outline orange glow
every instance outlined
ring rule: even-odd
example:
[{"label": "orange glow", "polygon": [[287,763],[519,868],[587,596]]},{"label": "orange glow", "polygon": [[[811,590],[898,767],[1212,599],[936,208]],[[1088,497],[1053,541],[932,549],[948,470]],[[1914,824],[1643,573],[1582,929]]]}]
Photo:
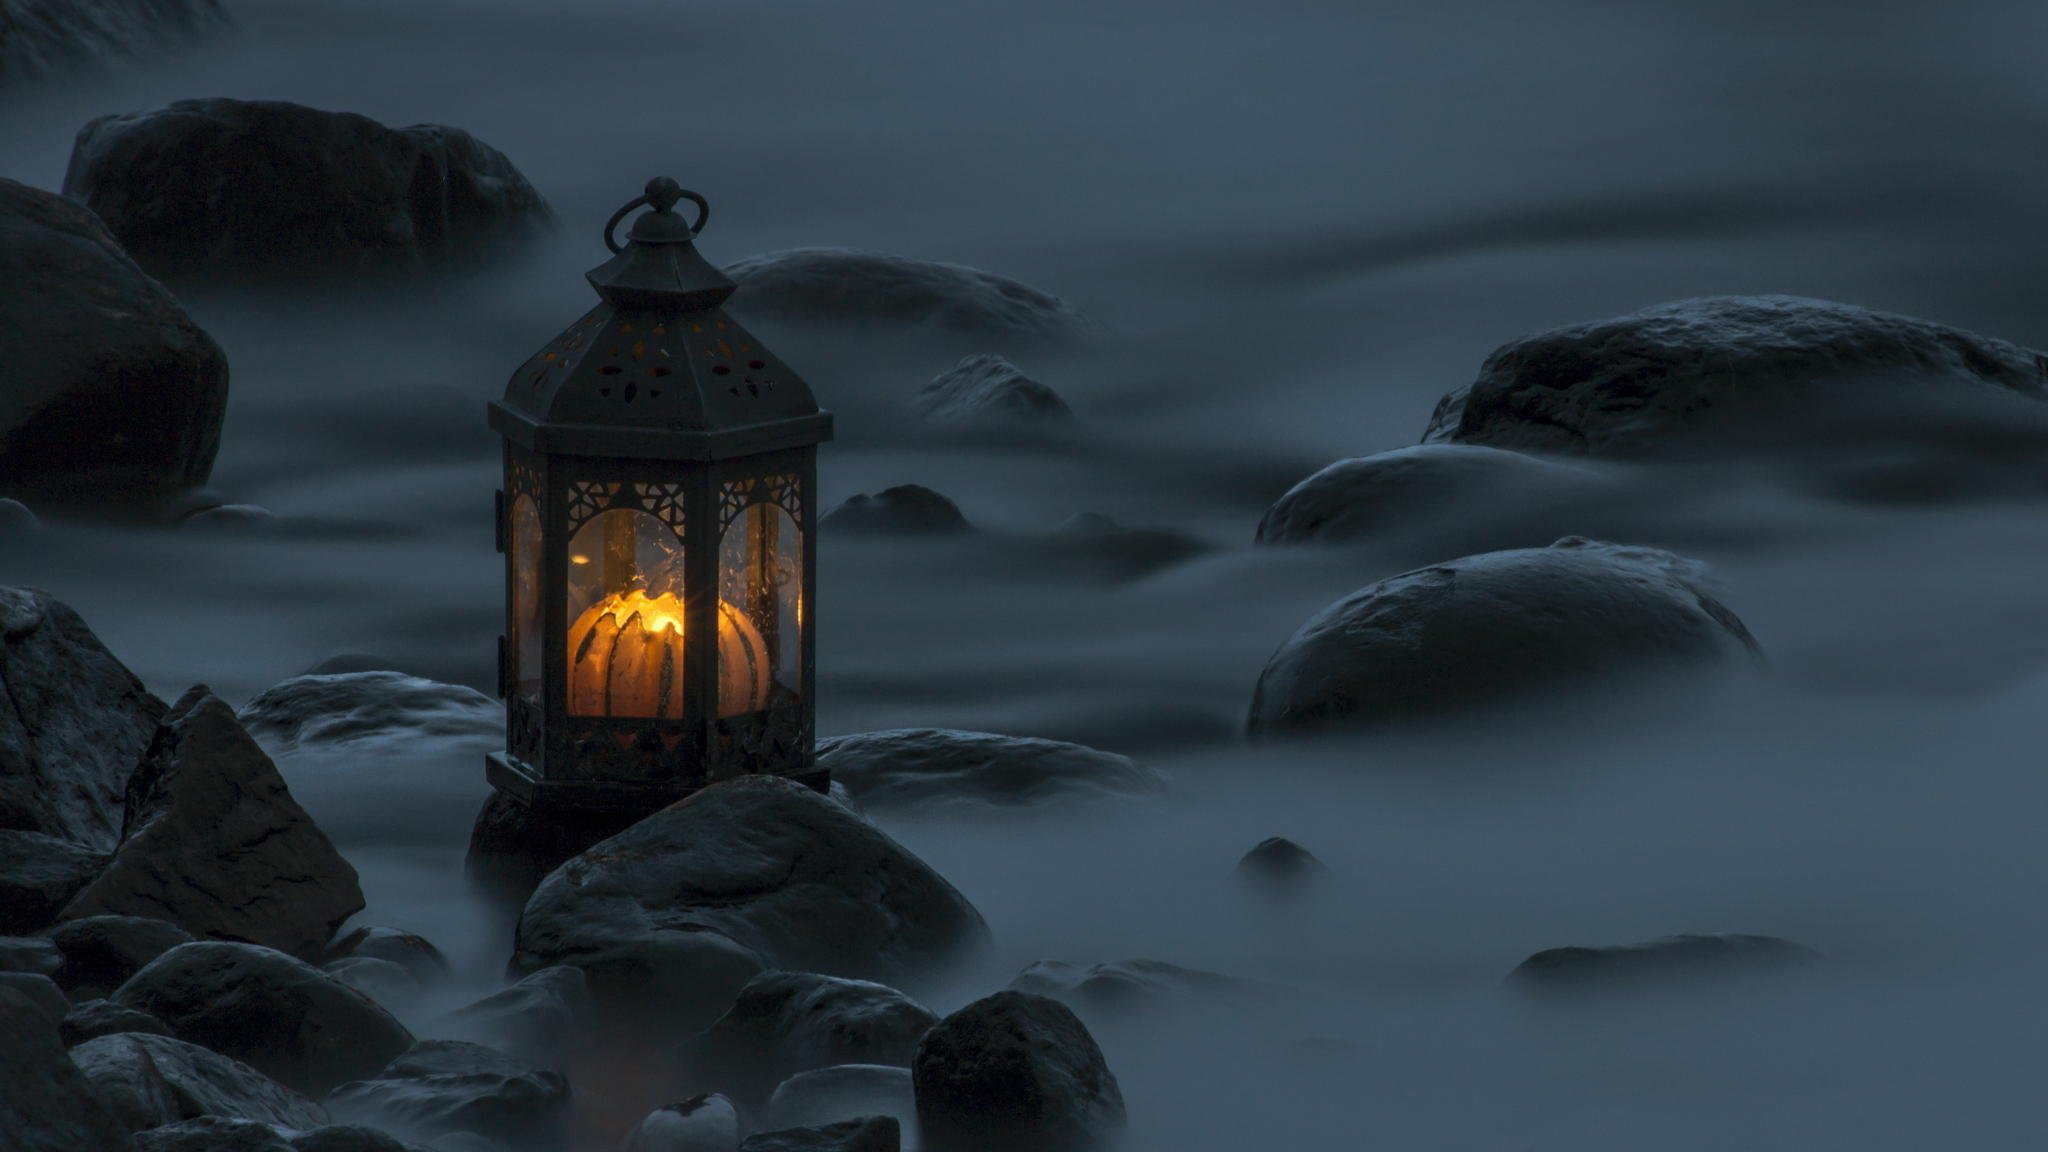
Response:
[{"label": "orange glow", "polygon": [[[685,623],[683,603],[671,592],[650,597],[642,588],[609,596],[581,613],[568,632],[570,668],[568,709],[572,715],[678,719],[683,715]],[[757,710],[766,705],[770,679],[769,657],[763,636],[736,606],[719,601],[719,716],[731,716]]]}]

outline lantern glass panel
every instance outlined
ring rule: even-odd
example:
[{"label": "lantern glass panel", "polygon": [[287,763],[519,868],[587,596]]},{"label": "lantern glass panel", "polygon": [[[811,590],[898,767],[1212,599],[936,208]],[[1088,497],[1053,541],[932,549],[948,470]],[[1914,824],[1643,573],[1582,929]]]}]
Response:
[{"label": "lantern glass panel", "polygon": [[510,520],[510,547],[512,570],[511,652],[513,661],[511,679],[519,694],[536,701],[540,698],[543,671],[542,599],[541,592],[543,555],[541,522],[536,503],[531,496],[521,495],[514,500]]},{"label": "lantern glass panel", "polygon": [[571,716],[678,719],[682,716],[685,672],[685,574],[683,545],[670,528],[655,516],[635,508],[615,508],[593,515],[574,532],[567,550],[566,608],[568,681],[567,710]]},{"label": "lantern glass panel", "polygon": [[736,609],[749,634],[760,638],[759,664],[750,670],[763,690],[744,699],[728,695],[721,684],[720,716],[732,716],[763,709],[769,704],[769,684],[792,694],[801,691],[801,655],[803,542],[794,518],[778,503],[756,502],[743,509],[723,531],[720,556],[720,594],[722,607]]}]

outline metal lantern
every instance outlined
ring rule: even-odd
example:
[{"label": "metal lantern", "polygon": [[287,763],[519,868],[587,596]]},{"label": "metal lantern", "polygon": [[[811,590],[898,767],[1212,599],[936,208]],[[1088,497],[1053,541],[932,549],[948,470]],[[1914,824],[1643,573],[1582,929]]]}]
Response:
[{"label": "metal lantern", "polygon": [[[493,787],[528,808],[622,814],[651,811],[711,782],[747,773],[775,773],[825,785],[813,768],[816,445],[831,437],[832,421],[801,378],[721,309],[736,286],[693,247],[710,214],[704,198],[660,177],[608,221],[604,239],[615,257],[586,275],[603,301],[525,363],[490,409],[490,424],[504,437],[504,482],[497,508],[499,550],[506,555],[506,632],[500,642],[499,681],[507,712],[507,749],[487,758]],[[621,246],[614,234],[630,212],[645,206]],[[695,206],[694,220],[674,211],[682,200]]]}]

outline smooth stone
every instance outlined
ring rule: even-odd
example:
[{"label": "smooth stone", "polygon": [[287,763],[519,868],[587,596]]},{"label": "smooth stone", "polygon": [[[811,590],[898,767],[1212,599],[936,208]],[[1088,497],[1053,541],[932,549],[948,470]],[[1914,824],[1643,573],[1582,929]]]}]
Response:
[{"label": "smooth stone", "polygon": [[544,1068],[564,1068],[568,1053],[597,1026],[598,1008],[583,970],[565,964],[538,970],[506,989],[437,1018],[426,1027],[429,1034],[438,1038],[466,1039],[493,1046]]},{"label": "smooth stone", "polygon": [[432,1040],[420,1042],[373,1076],[340,1085],[327,1095],[325,1105],[338,1121],[369,1124],[416,1140],[467,1131],[515,1148],[552,1149],[566,1136],[571,1106],[570,1086],[561,1073],[531,1067],[495,1049],[464,1041]]},{"label": "smooth stone", "polygon": [[34,937],[0,936],[0,972],[20,972],[54,978],[63,965],[63,955],[56,945],[46,938]]},{"label": "smooth stone", "polygon": [[44,933],[63,955],[63,966],[55,978],[73,998],[105,997],[169,948],[194,941],[193,935],[173,923],[148,917],[116,915],[96,915],[61,922]]},{"label": "smooth stone", "polygon": [[1529,993],[1584,994],[1713,982],[1780,973],[1810,966],[1822,959],[1818,952],[1779,937],[1741,934],[1695,934],[1675,936],[1638,944],[1597,947],[1564,947],[1545,950],[1529,956],[1508,975],[1509,985]]},{"label": "smooth stone", "polygon": [[1294,895],[1328,879],[1332,876],[1330,868],[1305,847],[1285,837],[1270,837],[1260,842],[1241,857],[1233,872],[1233,878],[1267,895]]},{"label": "smooth stone", "polygon": [[258,695],[240,710],[237,717],[259,741],[281,751],[315,747],[336,748],[372,738],[406,742],[437,738],[501,738],[504,724],[504,705],[467,686],[439,682],[394,671],[360,671],[291,677]]},{"label": "smooth stone", "polygon": [[1483,518],[1499,537],[1494,547],[1539,546],[1569,533],[1570,517],[1587,499],[1614,491],[1613,483],[1592,470],[1494,448],[1455,444],[1425,444],[1332,463],[1297,483],[1264,513],[1254,539],[1260,546],[1370,542],[1394,533],[1441,527],[1443,521]]},{"label": "smooth stone", "polygon": [[89,1040],[71,1049],[71,1058],[93,1083],[101,1098],[131,1131],[138,1132],[205,1116],[250,1120],[290,1128],[316,1127],[327,1122],[327,1114],[318,1104],[276,1083],[248,1065],[190,1043],[157,1034],[117,1033]]},{"label": "smooth stone", "polygon": [[0,972],[0,987],[9,990],[34,1005],[45,1014],[53,1025],[59,1026],[71,1009],[70,1002],[58,985],[48,977],[40,974],[20,972]]},{"label": "smooth stone", "polygon": [[58,1021],[51,1018],[47,1010],[7,984],[0,981],[0,1147],[12,1152],[129,1152],[134,1146],[127,1130],[100,1099],[91,1083],[69,1058],[60,1038]]},{"label": "smooth stone", "polygon": [[1127,757],[1068,742],[948,729],[890,729],[820,740],[817,760],[865,811],[935,811],[1052,806],[1064,811],[1075,804],[1160,798],[1168,791],[1164,775]]},{"label": "smooth stone", "polygon": [[1059,1000],[1077,1011],[1107,1017],[1125,1016],[1171,1004],[1209,1004],[1270,994],[1277,989],[1260,982],[1188,968],[1156,960],[1134,959],[1093,964],[1054,960],[1039,961],[1028,966],[1010,983],[1011,990]]},{"label": "smooth stone", "polygon": [[723,1086],[754,1103],[794,1073],[839,1064],[908,1064],[919,1038],[940,1019],[934,1012],[895,989],[876,983],[801,972],[774,971],[758,974],[741,989],[732,1006],[696,1040],[707,1067],[716,1069]]},{"label": "smooth stone", "polygon": [[741,1143],[739,1152],[901,1152],[901,1128],[894,1116],[868,1116],[820,1126],[786,1129],[757,1133]]},{"label": "smooth stone", "polygon": [[936,377],[913,397],[912,406],[928,424],[942,427],[996,431],[1047,431],[1072,426],[1073,412],[1054,389],[1024,374],[1015,364],[1001,355],[984,353],[967,356]]},{"label": "smooth stone", "polygon": [[737,262],[723,269],[740,287],[730,306],[741,317],[844,326],[883,323],[925,327],[958,333],[1018,335],[1042,340],[1074,338],[1086,332],[1089,324],[1063,300],[1008,278],[961,265],[911,259],[882,253],[841,248],[811,247],[764,253]]},{"label": "smooth stone", "polygon": [[321,970],[368,997],[395,1015],[409,1016],[424,999],[425,990],[418,978],[407,968],[392,961],[362,956],[351,956],[322,965]]},{"label": "smooth stone", "polygon": [[0,534],[23,534],[35,532],[41,528],[40,521],[29,507],[20,501],[9,498],[0,498]]},{"label": "smooth stone", "polygon": [[887,1115],[896,1118],[907,1133],[916,1130],[916,1105],[911,1072],[907,1067],[869,1064],[843,1064],[799,1073],[779,1085],[769,1099],[764,1112],[763,1127],[769,1129],[818,1126],[866,1116]]},{"label": "smooth stone", "polygon": [[1118,1082],[1085,1025],[1065,1005],[1046,997],[1006,990],[977,1001],[946,1017],[920,1041],[912,1066],[920,1129],[926,1148],[941,1152],[1073,1152],[1110,1143],[1125,1126],[1125,1106]]},{"label": "smooth stone", "polygon": [[151,1014],[119,1005],[110,1000],[102,998],[83,1001],[72,1006],[61,1021],[60,1029],[62,1038],[67,1047],[74,1047],[96,1038],[122,1033],[172,1036],[168,1026]]},{"label": "smooth stone", "polygon": [[734,1104],[724,1095],[710,1094],[699,1096],[655,1110],[647,1115],[627,1136],[619,1152],[736,1152],[740,1142],[740,1122]]},{"label": "smooth stone", "polygon": [[857,494],[829,510],[820,519],[820,529],[865,535],[945,535],[971,531],[972,527],[952,500],[929,488],[913,484],[892,486],[875,494]]},{"label": "smooth stone", "polygon": [[293,1152],[292,1147],[280,1133],[270,1125],[247,1120],[212,1117],[203,1117],[139,1133],[135,1138],[136,1152]]}]

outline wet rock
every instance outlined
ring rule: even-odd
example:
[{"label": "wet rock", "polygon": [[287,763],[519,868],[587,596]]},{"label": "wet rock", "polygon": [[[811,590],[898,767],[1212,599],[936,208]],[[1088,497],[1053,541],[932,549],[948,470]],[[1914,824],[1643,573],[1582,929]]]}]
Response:
[{"label": "wet rock", "polygon": [[474,823],[465,862],[466,875],[474,885],[514,906],[524,903],[545,876],[564,862],[631,825],[638,814],[531,808],[494,789],[484,802]]},{"label": "wet rock", "polygon": [[153,961],[113,994],[117,1003],[159,1016],[180,1038],[246,1062],[289,1087],[316,1096],[343,1082],[374,1074],[414,1043],[409,1032],[376,1003],[319,970],[279,951],[248,944],[206,941],[178,946]]},{"label": "wet rock", "polygon": [[114,61],[157,54],[183,46],[204,33],[226,26],[230,19],[216,0],[0,0],[0,27],[7,29],[0,41],[0,84],[34,80],[75,67],[108,64]]},{"label": "wet rock", "polygon": [[31,509],[26,505],[17,500],[0,498],[0,535],[30,533],[40,529],[40,522]]},{"label": "wet rock", "polygon": [[269,1125],[253,1121],[215,1117],[203,1117],[140,1133],[135,1138],[136,1152],[293,1152],[292,1147],[278,1131]]},{"label": "wet rock", "polygon": [[67,1047],[74,1047],[96,1038],[122,1033],[131,1033],[164,1036],[171,1035],[169,1027],[152,1015],[122,1006],[106,999],[92,999],[75,1005],[65,1014],[60,1026],[61,1036]]},{"label": "wet rock", "polygon": [[1634,945],[1554,948],[1535,953],[1515,968],[1508,977],[1509,986],[1532,993],[1588,993],[1624,991],[1650,986],[1713,982],[1780,973],[1819,961],[1819,954],[1801,945],[1773,936],[1734,934],[1699,934],[1675,936]]},{"label": "wet rock", "polygon": [[35,832],[0,830],[0,932],[23,933],[39,931],[53,922],[65,905],[106,866],[110,856],[67,841]]},{"label": "wet rock", "polygon": [[816,1127],[804,1127],[757,1133],[740,1144],[740,1152],[901,1152],[901,1132],[899,1122],[893,1116],[869,1116]]},{"label": "wet rock", "polygon": [[1007,278],[960,265],[915,260],[887,254],[836,248],[802,248],[756,255],[724,269],[739,286],[731,307],[740,317],[836,325],[900,324],[968,334],[1007,334],[1042,339],[1063,339],[1083,335],[1088,325],[1076,311],[1060,299]]},{"label": "wet rock", "polygon": [[720,1082],[754,1103],[793,1073],[844,1063],[908,1065],[918,1038],[939,1020],[937,1015],[899,991],[877,983],[798,972],[775,971],[758,974],[741,989],[731,1008],[697,1039],[707,1062],[730,1080]]},{"label": "wet rock", "polygon": [[1171,1003],[1209,1003],[1270,993],[1273,988],[1255,981],[1183,967],[1156,960],[1136,959],[1092,964],[1054,960],[1039,961],[1027,967],[1010,985],[1012,991],[1055,999],[1091,1016],[1109,1017],[1143,1011]]},{"label": "wet rock", "polygon": [[1591,470],[1493,448],[1448,444],[1426,444],[1333,463],[1296,484],[1267,510],[1257,529],[1256,542],[1267,546],[1371,541],[1392,532],[1429,528],[1444,518],[1485,517],[1496,547],[1539,546],[1570,532],[1569,518],[1577,505],[1610,489],[1609,482]]},{"label": "wet rock", "polygon": [[40,974],[20,972],[0,972],[0,989],[6,989],[40,1009],[54,1025],[61,1027],[61,1021],[69,1014],[70,1002],[61,989],[48,977]]},{"label": "wet rock", "polygon": [[919,1043],[912,1069],[920,1126],[927,1148],[1057,1152],[1097,1146],[1112,1139],[1125,1125],[1125,1108],[1118,1083],[1085,1025],[1065,1006],[1045,997],[1007,990],[975,1002],[945,1018]]},{"label": "wet rock", "polygon": [[1569,538],[1550,547],[1473,555],[1383,580],[1334,603],[1302,626],[1269,660],[1255,689],[1247,727],[1253,735],[1372,725],[1467,710],[1601,675],[1645,673],[1755,661],[1758,646],[1737,617],[1700,588],[1702,566],[1653,549],[1631,548]]},{"label": "wet rock", "polygon": [[393,671],[356,672],[297,676],[281,682],[254,698],[237,715],[255,738],[278,750],[349,745],[360,740],[386,738],[407,741],[429,738],[497,737],[503,734],[504,706],[468,687],[429,680]]},{"label": "wet rock", "polygon": [[409,1015],[424,997],[425,990],[416,976],[406,968],[394,962],[370,957],[354,956],[326,963],[321,970],[368,997],[394,1014]]},{"label": "wet rock", "polygon": [[79,130],[62,190],[92,208],[137,262],[157,275],[251,277],[423,271],[469,262],[549,227],[554,219],[545,201],[506,156],[459,129],[430,124],[393,129],[357,114],[318,110],[284,102],[213,99],[182,100],[157,109],[96,118]]},{"label": "wet rock", "polygon": [[621,1152],[735,1152],[739,1145],[739,1118],[733,1105],[724,1095],[713,1094],[700,1096],[653,1111],[629,1133],[621,1147]]},{"label": "wet rock", "polygon": [[249,941],[304,956],[318,953],[342,921],[364,906],[355,872],[293,798],[274,765],[236,720],[231,709],[202,685],[189,690],[169,712],[128,785],[125,835],[109,867],[65,908],[64,920],[107,914],[155,916],[170,920],[194,934]]},{"label": "wet rock", "polygon": [[324,1108],[275,1082],[249,1066],[196,1045],[162,1035],[122,1033],[91,1039],[70,1050],[71,1059],[93,1083],[101,1098],[130,1131],[138,1132],[205,1116],[241,1119],[292,1128],[316,1127],[328,1121]]},{"label": "wet rock", "polygon": [[818,742],[818,762],[863,808],[875,811],[1010,808],[1051,803],[1066,808],[1077,802],[1160,797],[1167,791],[1163,775],[1120,755],[1061,741],[945,729],[895,729],[849,735]]},{"label": "wet rock", "polygon": [[426,1029],[432,1036],[476,1041],[497,1048],[542,1067],[560,1069],[574,1043],[597,1022],[597,1006],[582,969],[559,964],[532,973],[509,988],[437,1018]]},{"label": "wet rock", "polygon": [[1763,435],[1811,443],[1818,431],[1879,413],[1880,406],[1913,399],[1964,402],[1993,395],[2039,399],[2048,394],[2048,358],[2015,345],[1924,321],[1828,301],[1782,296],[1717,296],[1667,303],[1618,318],[1545,332],[1506,344],[1488,356],[1475,382],[1442,398],[1422,439],[1542,452],[1613,457],[1638,456],[1696,437]]},{"label": "wet rock", "polygon": [[990,431],[1043,431],[1060,429],[1072,425],[1073,412],[1055,390],[1028,376],[1006,358],[991,353],[967,356],[918,392],[911,404],[927,423],[942,427]]},{"label": "wet rock", "polygon": [[[89,851],[111,851],[122,832],[124,787],[150,742],[165,706],[101,644],[74,610],[41,592],[0,586],[0,693],[12,706],[0,709],[0,827],[50,836]],[[31,892],[53,890],[84,864],[78,856],[39,843],[10,840],[5,846],[34,852],[33,860],[0,866]],[[8,299],[32,292],[17,279]],[[17,361],[13,372],[26,372]]]},{"label": "wet rock", "polygon": [[819,1126],[860,1117],[886,1115],[897,1119],[905,1131],[915,1131],[916,1109],[911,1073],[907,1067],[870,1064],[845,1064],[799,1073],[778,1086],[766,1105],[763,1126],[769,1129]]},{"label": "wet rock", "polygon": [[0,179],[0,276],[11,288],[0,304],[0,354],[11,367],[0,400],[0,494],[24,497],[44,509],[151,509],[182,490],[206,483],[218,448],[228,388],[228,363],[220,347],[189,316],[165,288],[142,271],[91,211],[66,198]]},{"label": "wet rock", "polygon": [[364,926],[355,928],[339,937],[328,948],[326,955],[329,962],[352,956],[392,962],[404,968],[423,986],[445,982],[453,975],[444,954],[426,938],[417,934],[384,927]]},{"label": "wet rock", "polygon": [[99,915],[70,920],[55,926],[46,935],[62,953],[63,964],[55,979],[74,997],[89,998],[106,996],[157,957],[180,944],[191,942],[195,938],[183,929],[165,921],[143,917],[112,915]]},{"label": "wet rock", "polygon": [[59,1036],[58,1023],[41,1007],[9,987],[0,984],[0,1146],[12,1152],[126,1152],[133,1147],[128,1132],[99,1099],[90,1082],[69,1059]]},{"label": "wet rock", "polygon": [[1293,894],[1328,879],[1332,873],[1327,865],[1298,843],[1283,837],[1272,837],[1258,843],[1240,859],[1233,873],[1235,879],[1265,894]]},{"label": "wet rock", "polygon": [[519,918],[513,965],[524,972],[564,962],[584,969],[600,999],[632,1004],[643,1013],[656,1005],[707,1024],[754,974],[769,967],[899,983],[942,968],[981,948],[988,936],[980,914],[951,885],[878,829],[804,786],[774,776],[748,776],[712,785],[659,812],[566,863],[541,884]]},{"label": "wet rock", "polygon": [[868,535],[910,535],[947,534],[971,531],[972,527],[953,501],[931,489],[919,485],[907,484],[891,487],[873,495],[857,494],[826,512],[820,521],[820,526],[840,532]]},{"label": "wet rock", "polygon": [[0,972],[20,972],[53,978],[62,967],[63,956],[55,944],[45,938],[0,936]]},{"label": "wet rock", "polygon": [[373,1128],[355,1125],[331,1125],[299,1133],[291,1137],[290,1144],[293,1152],[418,1152],[418,1146],[408,1144],[389,1134]]},{"label": "wet rock", "polygon": [[514,1148],[552,1149],[565,1135],[571,1104],[569,1084],[560,1073],[533,1068],[493,1049],[464,1041],[430,1040],[418,1044],[370,1078],[342,1084],[329,1094],[325,1104],[338,1121],[367,1124],[416,1140],[459,1132],[471,1132]]}]

